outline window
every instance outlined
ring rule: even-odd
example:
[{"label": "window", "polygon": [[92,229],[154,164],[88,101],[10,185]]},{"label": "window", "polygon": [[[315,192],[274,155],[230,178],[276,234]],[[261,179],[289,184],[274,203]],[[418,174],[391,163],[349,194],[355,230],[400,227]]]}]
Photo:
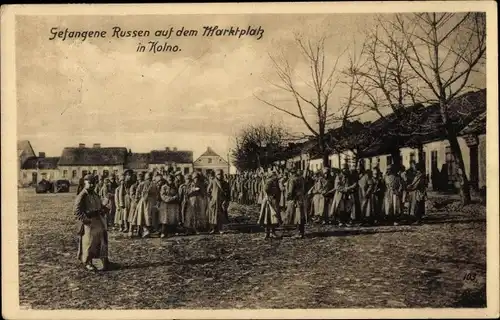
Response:
[{"label": "window", "polygon": [[184,170],[184,174],[189,174],[189,170],[190,172],[189,167],[185,167]]},{"label": "window", "polygon": [[109,170],[103,170],[103,177],[105,178],[109,176]]},{"label": "window", "polygon": [[411,152],[409,156],[410,162],[411,163],[417,160],[415,158],[415,153],[413,152]]},{"label": "window", "polygon": [[434,170],[438,169],[438,152],[436,150],[432,150],[434,151],[431,151],[431,169]]},{"label": "window", "polygon": [[87,174],[87,170],[82,170],[82,177],[85,177]]},{"label": "window", "polygon": [[392,165],[392,160],[393,162],[392,157],[393,156],[388,156],[386,157],[387,165]]},{"label": "window", "polygon": [[77,176],[77,170],[73,170],[72,173],[72,177],[74,180]]},{"label": "window", "polygon": [[63,175],[62,176],[63,178],[67,178],[68,170],[63,170]]},{"label": "window", "polygon": [[93,175],[96,176],[98,174],[98,170],[93,170]]},{"label": "window", "polygon": [[43,179],[47,179],[47,173],[41,173],[42,180]]},{"label": "window", "polygon": [[212,158],[208,158],[207,160],[209,164],[212,163]]}]

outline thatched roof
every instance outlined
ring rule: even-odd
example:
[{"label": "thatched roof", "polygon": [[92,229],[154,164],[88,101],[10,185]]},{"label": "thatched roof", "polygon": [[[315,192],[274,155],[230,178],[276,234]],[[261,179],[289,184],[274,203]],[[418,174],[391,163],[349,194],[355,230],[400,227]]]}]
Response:
[{"label": "thatched roof", "polygon": [[[439,140],[446,139],[446,132],[442,122],[439,104],[434,104],[426,107],[420,104],[402,109],[398,115],[392,113],[384,118],[380,118],[371,124],[363,134],[365,138],[371,141],[364,144],[368,146],[361,151],[363,157],[387,154],[395,147],[415,147],[417,145]],[[449,119],[456,131],[459,131],[476,118],[486,110],[486,89],[466,93],[453,99],[448,107]]]},{"label": "thatched roof", "polygon": [[68,147],[64,148],[58,164],[61,165],[71,166],[82,165],[123,165],[126,163],[127,149],[123,147],[87,148],[86,147]]},{"label": "thatched roof", "polygon": [[193,151],[184,151],[162,150],[154,150],[150,152],[149,163],[154,164],[178,163],[183,163],[185,164],[193,162]]},{"label": "thatched roof", "polygon": [[137,170],[142,169],[148,169],[149,161],[150,157],[150,153],[129,153],[127,157],[126,168],[129,169]]},{"label": "thatched roof", "polygon": [[24,162],[21,168],[21,169],[26,170],[47,169],[57,169],[58,161],[61,159],[58,157],[45,157],[41,158],[35,157],[31,157]]},{"label": "thatched roof", "polygon": [[485,111],[477,117],[472,121],[461,131],[460,130],[460,135],[473,134],[485,134],[486,132],[486,111]]}]

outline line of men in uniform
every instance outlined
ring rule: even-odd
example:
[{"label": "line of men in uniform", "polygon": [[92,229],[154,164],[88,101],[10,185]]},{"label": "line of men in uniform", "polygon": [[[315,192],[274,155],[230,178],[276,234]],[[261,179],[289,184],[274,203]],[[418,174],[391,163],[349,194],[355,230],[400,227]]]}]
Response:
[{"label": "line of men in uniform", "polygon": [[198,172],[186,176],[148,172],[135,172],[128,170],[117,180],[115,175],[98,181],[92,174],[85,176],[75,203],[74,212],[80,223],[78,257],[90,271],[96,268],[91,263],[92,258],[102,258],[106,265],[110,264],[107,258],[107,236],[108,222],[131,236],[138,235],[146,238],[153,232],[159,232],[162,238],[177,231],[180,225],[191,234],[210,227],[210,233],[222,232],[222,225],[228,222],[228,204],[233,199],[244,205],[260,204],[258,223],[265,227],[265,238],[277,237],[276,228],[280,225],[296,225],[298,230],[297,238],[305,238],[305,225],[311,220],[350,226],[353,222],[376,223],[383,220],[396,224],[403,215],[406,203],[408,217],[417,224],[425,213],[426,181],[422,168],[413,161],[409,170],[389,166],[384,176],[377,168],[366,170],[360,165],[357,170],[351,170],[346,166],[338,172],[326,168],[313,176],[310,171],[289,170],[254,173],[248,173],[232,176],[226,182],[222,171],[205,176]]},{"label": "line of men in uniform", "polygon": [[80,191],[75,200],[74,213],[80,223],[78,233],[80,239],[79,243],[78,258],[88,270],[96,270],[92,263],[92,258],[101,258],[108,266],[107,255],[107,234],[108,228],[114,226],[117,231],[127,233],[131,237],[135,235],[146,237],[157,231],[162,239],[170,234],[178,233],[180,227],[190,233],[195,234],[206,229],[210,229],[210,233],[222,233],[222,225],[228,221],[228,208],[230,200],[230,189],[222,171],[205,176],[198,172],[188,175],[146,172],[140,172],[136,173],[131,170],[127,170],[117,179],[114,174],[109,178],[102,178],[100,182],[95,176],[87,175],[83,178],[82,183],[79,187]]},{"label": "line of men in uniform", "polygon": [[[421,166],[412,160],[408,171],[402,166],[398,167],[389,165],[384,175],[377,167],[366,170],[361,163],[357,169],[351,170],[345,164],[342,170],[333,170],[326,168],[321,172],[304,171],[292,169],[271,172],[270,174],[247,172],[234,176],[229,179],[232,197],[241,204],[248,205],[261,205],[261,224],[269,224],[269,229],[265,237],[273,236],[275,225],[282,224],[288,225],[299,224],[299,237],[304,237],[302,220],[342,226],[350,226],[354,224],[372,225],[382,223],[389,223],[397,225],[402,221],[418,224],[425,213],[425,205],[427,181]],[[272,223],[264,222],[262,213],[266,210],[277,216]]]}]

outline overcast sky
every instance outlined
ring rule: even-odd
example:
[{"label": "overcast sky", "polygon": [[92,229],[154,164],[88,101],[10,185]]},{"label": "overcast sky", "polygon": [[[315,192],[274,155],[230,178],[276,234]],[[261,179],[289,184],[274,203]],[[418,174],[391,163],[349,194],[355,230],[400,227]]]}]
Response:
[{"label": "overcast sky", "polygon": [[[64,147],[96,143],[106,146],[124,146],[135,152],[144,152],[169,146],[193,151],[196,159],[209,145],[221,155],[226,156],[233,135],[245,125],[270,121],[281,121],[295,132],[307,132],[302,124],[256,100],[254,95],[265,97],[284,106],[291,103],[288,95],[269,85],[266,80],[276,80],[268,54],[285,51],[294,69],[308,71],[298,58],[298,51],[293,41],[294,33],[300,32],[305,38],[327,35],[328,64],[332,65],[335,59],[349,46],[349,52],[358,51],[366,29],[375,27],[374,16],[369,14],[331,14],[323,15],[195,15],[103,17],[95,16],[43,16],[21,16],[16,19],[16,53],[18,120],[18,139],[29,139],[36,152],[44,151],[50,156],[59,156]],[[261,41],[253,37],[235,38],[205,37],[164,39],[151,37],[147,39],[118,39],[109,37],[112,27],[118,26],[125,30],[152,30],[184,27],[201,31],[205,25],[231,26],[244,28],[261,26],[265,31]],[[103,39],[49,41],[51,27],[74,30],[106,30],[109,36]],[[136,53],[137,43],[157,40],[180,46],[182,52]],[[336,104],[346,94],[341,87],[335,94]]]}]

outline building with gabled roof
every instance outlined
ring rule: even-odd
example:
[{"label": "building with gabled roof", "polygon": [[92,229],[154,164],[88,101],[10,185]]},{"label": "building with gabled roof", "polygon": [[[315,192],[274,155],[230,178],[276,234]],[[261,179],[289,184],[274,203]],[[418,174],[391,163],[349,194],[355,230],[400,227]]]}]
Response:
[{"label": "building with gabled roof", "polygon": [[215,172],[222,169],[225,174],[229,174],[230,167],[228,161],[215,152],[211,147],[207,147],[206,151],[199,157],[194,161],[193,166],[194,170],[204,173],[204,174],[210,172]]},{"label": "building with gabled roof", "polygon": [[21,173],[21,177],[20,181],[21,185],[35,185],[42,180],[46,180],[50,181],[60,179],[60,174],[58,166],[59,157],[45,157],[45,153],[41,152],[38,157],[31,157],[26,160],[23,164],[20,171]]},{"label": "building with gabled roof", "polygon": [[18,165],[17,163],[18,169],[18,184],[25,184],[23,177],[22,171],[22,167],[25,161],[30,158],[36,157],[36,155],[31,144],[28,140],[20,140],[18,141],[17,142],[17,155]]}]

